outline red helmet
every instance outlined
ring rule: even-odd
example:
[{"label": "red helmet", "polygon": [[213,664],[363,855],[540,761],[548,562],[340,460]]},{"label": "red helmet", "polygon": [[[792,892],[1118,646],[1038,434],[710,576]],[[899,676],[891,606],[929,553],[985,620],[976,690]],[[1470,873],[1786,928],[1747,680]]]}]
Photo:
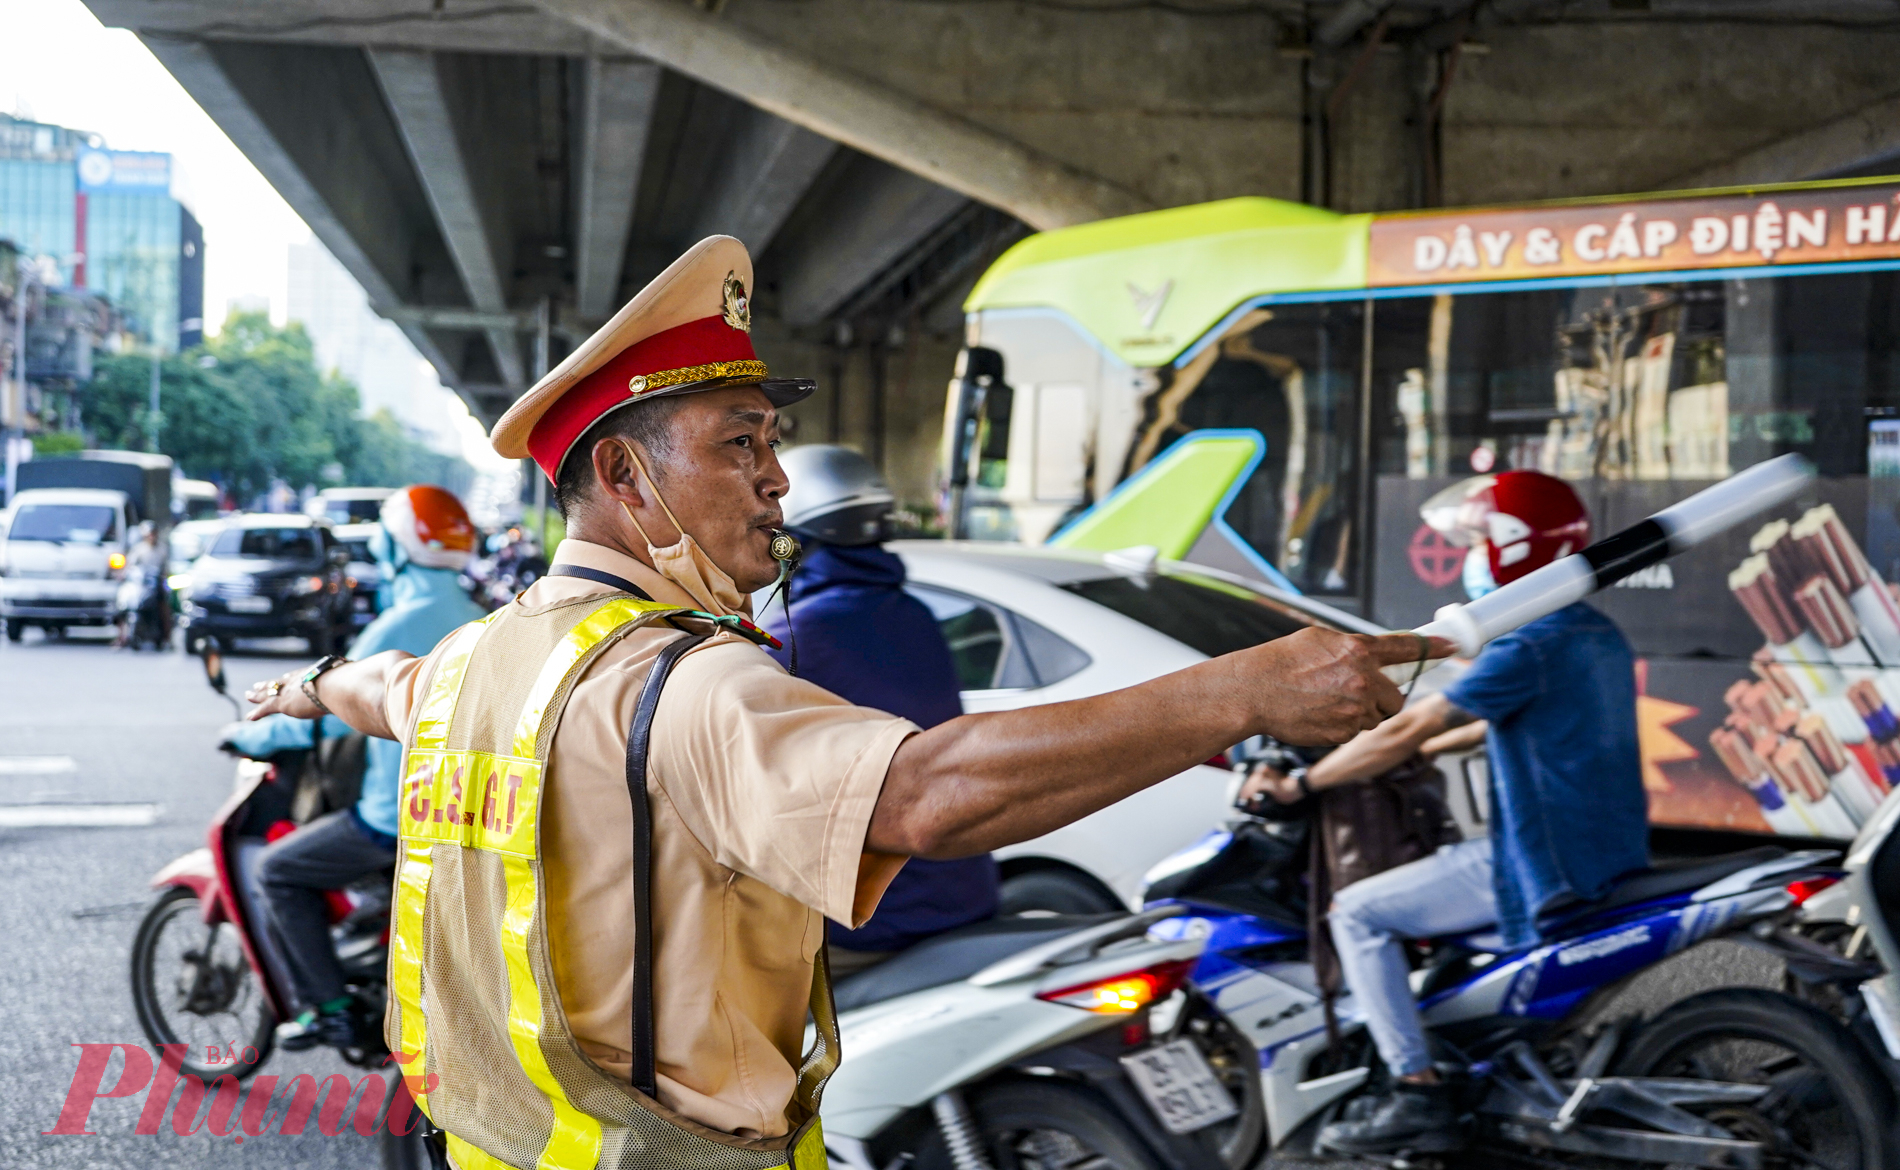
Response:
[{"label": "red helmet", "polygon": [[411,561],[424,567],[461,569],[476,549],[477,532],[459,498],[446,490],[432,485],[413,485],[398,490],[383,503],[380,514],[381,521],[394,540],[402,546]]},{"label": "red helmet", "polygon": [[1514,470],[1469,479],[1435,494],[1421,509],[1423,520],[1457,546],[1485,546],[1492,579],[1499,585],[1507,584],[1543,566],[1578,551],[1591,542],[1591,518],[1577,494],[1567,482],[1538,471]]}]

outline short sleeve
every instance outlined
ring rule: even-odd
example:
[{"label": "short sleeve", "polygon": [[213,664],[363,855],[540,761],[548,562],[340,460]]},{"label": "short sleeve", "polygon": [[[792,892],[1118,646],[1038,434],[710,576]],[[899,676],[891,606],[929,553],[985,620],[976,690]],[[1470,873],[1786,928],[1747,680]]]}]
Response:
[{"label": "short sleeve", "polygon": [[1543,687],[1542,665],[1533,643],[1524,638],[1506,637],[1492,643],[1484,649],[1463,676],[1444,691],[1445,698],[1454,706],[1472,715],[1496,723],[1515,714],[1541,695]]},{"label": "short sleeve", "polygon": [[656,712],[648,777],[675,807],[684,822],[719,864],[747,875],[841,923],[855,928],[868,918],[903,859],[864,852],[867,830],[893,754],[918,726],[888,713],[853,705],[810,682],[791,677],[767,655],[747,643],[721,639],[683,657],[668,680]]},{"label": "short sleeve", "polygon": [[427,668],[433,660],[434,654],[425,658],[412,658],[402,661],[387,678],[384,699],[384,714],[389,727],[398,739],[405,739],[415,708],[422,696],[422,683],[428,672]]}]

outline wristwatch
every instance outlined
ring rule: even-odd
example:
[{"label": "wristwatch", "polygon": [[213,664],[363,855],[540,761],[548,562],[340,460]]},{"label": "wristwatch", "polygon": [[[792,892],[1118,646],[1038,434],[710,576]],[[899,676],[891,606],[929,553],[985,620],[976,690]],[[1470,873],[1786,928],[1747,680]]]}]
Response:
[{"label": "wristwatch", "polygon": [[1304,767],[1296,767],[1288,773],[1289,777],[1294,780],[1302,798],[1309,798],[1314,794],[1308,780],[1308,769]]},{"label": "wristwatch", "polygon": [[324,714],[332,714],[331,710],[319,699],[315,685],[317,680],[326,672],[348,662],[347,658],[333,654],[324,657],[311,666],[300,679],[300,687],[306,698]]}]

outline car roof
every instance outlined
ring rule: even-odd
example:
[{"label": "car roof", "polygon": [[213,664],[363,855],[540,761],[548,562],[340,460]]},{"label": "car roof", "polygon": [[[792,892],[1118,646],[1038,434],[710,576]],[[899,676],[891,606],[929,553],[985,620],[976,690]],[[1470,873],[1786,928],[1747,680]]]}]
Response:
[{"label": "car roof", "polygon": [[331,532],[340,540],[367,540],[375,533],[380,526],[377,522],[371,521],[332,526]]},{"label": "car roof", "polygon": [[[940,557],[1034,578],[1057,586],[1114,578],[1138,579],[1146,574],[1132,562],[1116,563],[1117,554],[982,541],[905,540],[891,542],[890,549],[906,559]],[[1237,586],[1262,597],[1299,610],[1337,629],[1372,634],[1388,632],[1381,626],[1311,598],[1289,592],[1228,572],[1188,562],[1153,560],[1153,570],[1167,575],[1199,577]]]},{"label": "car roof", "polygon": [[91,488],[39,488],[35,489],[24,489],[16,493],[13,508],[35,503],[55,504],[64,503],[116,505],[124,501],[125,494],[116,490]]},{"label": "car roof", "polygon": [[247,513],[226,519],[225,523],[247,528],[328,528],[327,524],[306,515],[291,513]]},{"label": "car roof", "polygon": [[393,495],[396,489],[384,487],[355,487],[351,488],[323,488],[317,495],[325,500],[347,501],[352,500],[381,500]]}]

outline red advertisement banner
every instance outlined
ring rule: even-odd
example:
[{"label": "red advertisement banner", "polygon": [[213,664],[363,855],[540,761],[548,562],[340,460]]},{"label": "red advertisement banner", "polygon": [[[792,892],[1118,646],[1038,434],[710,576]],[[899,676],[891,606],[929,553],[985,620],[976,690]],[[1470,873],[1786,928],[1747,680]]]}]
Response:
[{"label": "red advertisement banner", "polygon": [[1376,217],[1370,228],[1368,283],[1372,287],[1844,261],[1900,257],[1900,185],[1882,184],[1760,194]]}]

